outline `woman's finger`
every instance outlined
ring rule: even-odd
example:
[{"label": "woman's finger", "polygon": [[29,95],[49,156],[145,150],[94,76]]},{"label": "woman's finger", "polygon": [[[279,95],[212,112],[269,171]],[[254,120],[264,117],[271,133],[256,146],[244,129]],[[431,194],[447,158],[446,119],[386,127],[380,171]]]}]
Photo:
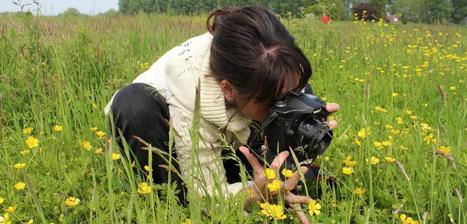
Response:
[{"label": "woman's finger", "polygon": [[287,151],[282,151],[278,156],[277,155],[273,161],[272,160],[271,167],[272,169],[276,170],[280,168],[289,155],[289,152]]},{"label": "woman's finger", "polygon": [[288,191],[295,189],[296,186],[300,180],[300,173],[301,172],[303,174],[307,173],[308,169],[309,168],[302,166],[304,167],[300,167],[300,171],[295,171],[292,176],[287,179],[284,183],[284,188]]},{"label": "woman's finger", "polygon": [[256,159],[255,155],[252,154],[248,148],[244,146],[240,146],[240,148],[239,149],[246,158],[252,167],[255,173],[255,175],[262,175],[264,170],[262,166],[258,160]]},{"label": "woman's finger", "polygon": [[311,199],[311,198],[306,196],[296,195],[288,191],[285,195],[285,199],[286,203],[290,205],[295,204],[308,204]]},{"label": "woman's finger", "polygon": [[328,125],[331,130],[336,128],[338,125],[337,121],[333,120],[329,120],[331,121],[327,121]]},{"label": "woman's finger", "polygon": [[336,103],[328,103],[327,102],[326,107],[327,112],[332,113],[336,112],[338,109],[339,111],[340,105]]}]

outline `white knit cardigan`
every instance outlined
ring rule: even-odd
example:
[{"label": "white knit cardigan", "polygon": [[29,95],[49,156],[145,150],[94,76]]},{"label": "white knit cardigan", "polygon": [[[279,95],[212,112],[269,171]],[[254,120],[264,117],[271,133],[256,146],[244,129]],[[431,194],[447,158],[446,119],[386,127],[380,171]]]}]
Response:
[{"label": "white knit cardigan", "polygon": [[[221,159],[221,148],[224,142],[234,143],[234,147],[245,144],[250,134],[249,124],[251,120],[243,116],[235,108],[226,108],[224,96],[221,91],[219,82],[212,76],[209,65],[212,36],[209,32],[192,38],[167,52],[146,71],[138,76],[132,83],[144,83],[153,86],[166,98],[170,112],[170,121],[174,131],[175,148],[179,163],[181,173],[184,179],[194,181],[195,188],[201,194],[236,193],[243,188],[241,183],[227,184],[225,173]],[[198,133],[199,139],[199,148],[197,152],[193,152],[190,130],[192,124],[195,107],[196,88],[199,82],[201,123]],[[108,114],[112,99],[106,108]],[[223,190],[217,193],[216,190]]]}]

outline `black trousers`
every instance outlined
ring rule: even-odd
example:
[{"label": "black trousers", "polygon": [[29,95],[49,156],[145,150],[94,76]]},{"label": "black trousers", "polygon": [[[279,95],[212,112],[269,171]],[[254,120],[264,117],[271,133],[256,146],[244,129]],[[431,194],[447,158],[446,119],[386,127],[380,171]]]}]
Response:
[{"label": "black trousers", "polygon": [[[111,107],[111,111],[118,145],[123,149],[123,137],[128,144],[130,148],[132,156],[131,160],[136,160],[140,169],[148,164],[148,151],[144,149],[145,145],[138,140],[133,136],[137,136],[153,146],[165,152],[169,153],[169,123],[170,115],[167,103],[164,97],[157,92],[154,88],[149,85],[140,83],[135,83],[122,88],[115,96]],[[168,165],[162,157],[154,153],[152,155],[152,176],[155,184],[168,183],[169,179],[169,172],[164,166]],[[229,183],[237,182],[241,181],[240,176],[240,168],[237,161],[230,159],[224,161],[224,167],[226,171],[227,179]],[[185,201],[185,195],[186,189],[182,180],[173,172],[171,176],[172,183],[175,182],[179,188],[180,192],[178,196],[181,201]],[[240,157],[242,161],[246,161],[243,155],[237,150],[236,154]],[[179,166],[174,162],[172,165],[178,170]],[[172,156],[177,157],[174,149]],[[244,163],[248,168],[249,164]],[[226,150],[223,155],[228,153]]]}]

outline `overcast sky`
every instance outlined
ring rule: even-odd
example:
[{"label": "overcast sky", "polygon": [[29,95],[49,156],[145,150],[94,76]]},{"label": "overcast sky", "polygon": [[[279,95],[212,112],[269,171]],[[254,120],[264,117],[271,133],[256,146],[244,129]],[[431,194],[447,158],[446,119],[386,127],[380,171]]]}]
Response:
[{"label": "overcast sky", "polygon": [[[38,0],[41,5],[41,13],[44,15],[56,15],[62,12],[71,7],[78,9],[81,13],[90,14],[92,15],[107,11],[107,10],[112,9],[118,10],[118,0]],[[13,4],[13,1],[20,2],[24,4],[31,3],[31,0],[0,0],[0,12],[11,12],[20,11],[20,7]],[[35,11],[36,7],[25,7],[28,9]]]}]

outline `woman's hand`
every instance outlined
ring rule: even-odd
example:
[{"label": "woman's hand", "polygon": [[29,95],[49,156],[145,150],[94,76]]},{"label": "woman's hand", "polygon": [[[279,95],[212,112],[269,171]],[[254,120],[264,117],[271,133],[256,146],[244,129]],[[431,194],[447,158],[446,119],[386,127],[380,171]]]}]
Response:
[{"label": "woman's hand", "polygon": [[[327,102],[326,107],[327,112],[332,113],[336,112],[340,108],[339,104],[335,103],[328,103]],[[332,129],[333,129],[337,127],[337,121],[333,120],[330,120],[329,119],[328,124],[331,130]]]}]

